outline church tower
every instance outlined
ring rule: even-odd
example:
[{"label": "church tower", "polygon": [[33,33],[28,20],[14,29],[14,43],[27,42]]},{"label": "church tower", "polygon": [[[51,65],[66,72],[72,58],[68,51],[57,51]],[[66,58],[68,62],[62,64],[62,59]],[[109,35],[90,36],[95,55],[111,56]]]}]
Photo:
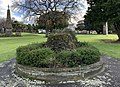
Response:
[{"label": "church tower", "polygon": [[6,32],[6,36],[12,36],[12,28],[13,30],[12,25],[11,16],[9,6],[8,4],[7,16],[6,21],[6,27],[5,25]]}]

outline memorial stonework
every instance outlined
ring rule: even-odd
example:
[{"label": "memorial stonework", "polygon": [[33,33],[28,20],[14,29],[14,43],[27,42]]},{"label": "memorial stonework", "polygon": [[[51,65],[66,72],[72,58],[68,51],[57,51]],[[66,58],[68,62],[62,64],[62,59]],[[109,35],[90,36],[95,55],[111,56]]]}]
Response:
[{"label": "memorial stonework", "polygon": [[6,32],[6,36],[12,36],[12,27],[11,16],[9,6],[8,7],[7,14],[6,23],[5,30],[6,28],[5,34]]},{"label": "memorial stonework", "polygon": [[106,22],[103,26],[103,33],[104,35],[108,35],[108,22]]}]

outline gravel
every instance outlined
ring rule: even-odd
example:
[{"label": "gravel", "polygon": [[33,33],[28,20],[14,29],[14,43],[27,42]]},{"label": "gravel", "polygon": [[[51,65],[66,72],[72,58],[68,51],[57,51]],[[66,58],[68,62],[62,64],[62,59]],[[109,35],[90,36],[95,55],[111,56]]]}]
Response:
[{"label": "gravel", "polygon": [[105,71],[96,76],[95,77],[83,80],[73,81],[61,82],[58,84],[45,84],[45,82],[43,81],[32,80],[32,81],[28,79],[21,77],[20,77],[15,74],[14,73],[15,69],[15,65],[16,61],[15,58],[9,61],[8,61],[1,63],[0,64],[0,87],[120,87],[120,59],[113,58],[108,56],[104,56],[103,55],[102,60],[105,64]]}]

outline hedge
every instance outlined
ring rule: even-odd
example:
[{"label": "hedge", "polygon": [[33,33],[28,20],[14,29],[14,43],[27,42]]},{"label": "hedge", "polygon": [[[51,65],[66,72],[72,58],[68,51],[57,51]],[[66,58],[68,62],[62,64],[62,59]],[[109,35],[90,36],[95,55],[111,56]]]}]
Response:
[{"label": "hedge", "polygon": [[57,66],[60,67],[76,67],[81,64],[81,58],[78,52],[74,51],[63,51],[59,53],[56,55]]},{"label": "hedge", "polygon": [[25,53],[24,52],[20,52],[19,55],[18,54],[16,59],[19,64],[32,66],[36,67],[40,67],[45,68],[43,67],[48,67],[52,66],[52,62],[54,59],[54,52],[49,48],[41,48],[37,49],[34,50],[30,51],[29,51]]},{"label": "hedge", "polygon": [[16,59],[18,64],[22,64],[23,65],[37,67],[46,68],[61,67],[59,68],[68,67],[78,67],[80,65],[87,65],[95,63],[99,61],[100,59],[100,55],[101,57],[99,50],[92,46],[87,43],[82,43],[78,42],[78,47],[74,49],[70,50],[71,49],[67,49],[61,50],[62,51],[56,53],[52,48],[48,48],[46,45],[46,43],[36,43],[25,46],[20,46],[22,47],[17,48],[17,53],[16,51],[17,56]]},{"label": "hedge", "polygon": [[98,49],[92,46],[87,47],[89,46],[85,47],[81,47],[76,49],[78,53],[79,53],[82,60],[82,64],[85,65],[87,65],[95,63],[99,61],[100,59],[101,54],[100,53]]},{"label": "hedge", "polygon": [[50,47],[53,51],[57,53],[58,52],[63,51],[61,50],[75,49],[76,47],[76,46],[73,40],[71,35],[66,33],[62,33],[58,34],[53,34],[49,35],[49,36],[46,43],[47,47]]}]

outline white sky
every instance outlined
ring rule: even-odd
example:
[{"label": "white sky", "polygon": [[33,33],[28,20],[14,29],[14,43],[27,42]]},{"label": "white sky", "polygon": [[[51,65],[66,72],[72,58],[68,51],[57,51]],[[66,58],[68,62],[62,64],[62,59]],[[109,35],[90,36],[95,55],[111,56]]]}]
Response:
[{"label": "white sky", "polygon": [[[0,0],[0,17],[2,17],[6,18],[8,5],[12,6],[10,5],[12,5],[12,1],[15,1],[13,0]],[[82,10],[80,14],[76,14],[76,15],[78,19],[78,20],[82,20],[85,13],[86,13],[87,7],[87,2],[85,0],[81,0],[85,6],[84,10]],[[13,11],[11,9],[11,17],[13,17],[18,21],[22,21],[22,17],[21,17],[14,15]],[[70,20],[74,23],[75,23],[77,22],[73,19]]]},{"label": "white sky", "polygon": [[76,14],[75,16],[77,20],[72,19],[74,18],[71,19],[72,23],[75,23],[76,25],[77,21],[85,19],[83,17],[86,13],[87,8],[88,9],[87,1],[85,0],[81,0],[81,4],[82,2],[85,7],[84,8],[80,8],[82,9],[80,13]]}]

